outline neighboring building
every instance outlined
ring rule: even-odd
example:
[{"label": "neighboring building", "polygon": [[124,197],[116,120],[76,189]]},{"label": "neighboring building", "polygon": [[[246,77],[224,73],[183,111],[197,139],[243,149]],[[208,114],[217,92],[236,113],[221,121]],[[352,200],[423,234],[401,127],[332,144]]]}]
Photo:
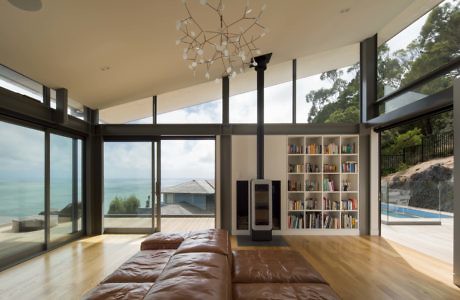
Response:
[{"label": "neighboring building", "polygon": [[192,180],[176,185],[163,188],[162,191],[164,202],[166,204],[187,203],[203,210],[210,211],[214,211],[215,207],[215,186],[214,181],[208,180]]}]

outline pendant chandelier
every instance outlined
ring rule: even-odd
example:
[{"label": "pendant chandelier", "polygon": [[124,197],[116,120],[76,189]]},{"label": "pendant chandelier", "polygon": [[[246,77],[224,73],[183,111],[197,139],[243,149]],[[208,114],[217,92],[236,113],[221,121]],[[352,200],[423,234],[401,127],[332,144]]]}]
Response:
[{"label": "pendant chandelier", "polygon": [[188,64],[188,68],[193,71],[194,76],[198,71],[204,73],[204,77],[209,80],[212,74],[217,74],[216,80],[226,76],[233,78],[244,71],[246,67],[258,65],[253,58],[261,53],[260,49],[255,45],[257,41],[268,33],[268,29],[260,24],[260,19],[266,7],[265,3],[257,15],[249,6],[249,0],[246,4],[241,14],[233,20],[228,20],[224,18],[224,5],[223,0],[214,1],[202,0],[198,1],[210,14],[210,16],[215,16],[216,24],[211,28],[207,28],[198,21],[204,21],[209,23],[209,19],[203,20],[197,20],[192,13],[192,0],[182,0],[187,15],[184,19],[176,21],[176,29],[182,34],[176,41],[176,45],[181,45],[185,46],[182,54],[183,58]]}]

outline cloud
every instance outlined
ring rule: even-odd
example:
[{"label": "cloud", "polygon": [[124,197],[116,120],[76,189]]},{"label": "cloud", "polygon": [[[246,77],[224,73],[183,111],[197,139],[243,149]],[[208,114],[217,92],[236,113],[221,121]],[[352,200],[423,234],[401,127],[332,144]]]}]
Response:
[{"label": "cloud", "polygon": [[44,179],[44,133],[40,131],[27,128],[11,124],[4,122],[0,122],[0,179],[4,180],[7,179],[26,180],[33,179]]}]

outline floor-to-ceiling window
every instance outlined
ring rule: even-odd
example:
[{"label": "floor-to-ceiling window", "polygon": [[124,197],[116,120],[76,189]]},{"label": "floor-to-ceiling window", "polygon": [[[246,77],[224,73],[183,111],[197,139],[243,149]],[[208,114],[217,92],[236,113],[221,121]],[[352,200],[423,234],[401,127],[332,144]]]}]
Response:
[{"label": "floor-to-ceiling window", "polygon": [[82,209],[83,205],[82,198],[82,141],[78,139],[51,133],[50,138],[50,241],[52,242],[64,239],[81,230],[82,226]]},{"label": "floor-to-ceiling window", "polygon": [[[83,142],[80,138],[63,136],[56,133],[48,133],[41,129],[34,129],[0,121],[0,268],[9,265],[45,250],[53,248],[56,244],[77,236],[83,229],[83,199],[84,194],[83,185]],[[47,135],[49,135],[49,164],[50,176],[49,187],[46,183],[46,153]],[[49,227],[46,226],[46,193],[49,188]]]},{"label": "floor-to-ceiling window", "polygon": [[45,206],[44,153],[44,132],[0,121],[0,267],[43,250],[45,245],[45,220],[44,216]]}]

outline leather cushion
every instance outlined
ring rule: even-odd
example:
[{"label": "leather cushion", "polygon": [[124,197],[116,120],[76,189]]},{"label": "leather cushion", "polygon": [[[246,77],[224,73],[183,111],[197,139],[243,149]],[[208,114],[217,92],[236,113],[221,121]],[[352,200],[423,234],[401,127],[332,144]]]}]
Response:
[{"label": "leather cushion", "polygon": [[141,250],[149,250],[170,249],[177,249],[187,235],[187,233],[165,233],[157,232],[147,237],[141,244]]},{"label": "leather cushion", "polygon": [[154,283],[105,283],[97,286],[82,297],[82,299],[89,300],[132,300],[143,299],[150,289]]},{"label": "leather cushion", "polygon": [[121,282],[119,283],[136,282],[140,283],[147,282],[154,282],[158,277],[173,254],[175,250],[147,250],[139,252],[130,259],[124,263],[114,272],[102,281],[102,283],[114,283]]},{"label": "leather cushion", "polygon": [[271,299],[300,299],[323,300],[336,300],[341,298],[328,286],[330,285],[314,283],[296,283],[292,284],[284,283],[241,283],[233,285],[233,300],[240,300]]},{"label": "leather cushion", "polygon": [[210,229],[207,230],[192,232],[188,235],[176,250],[176,254],[184,253],[203,252],[215,253],[222,254],[227,256],[230,254],[229,249],[231,249],[229,242],[229,237],[227,231],[219,229]]},{"label": "leather cushion", "polygon": [[165,268],[147,295],[145,299],[179,299],[194,300],[221,299],[223,300],[231,298],[231,291],[230,272],[226,256],[220,254],[210,253],[186,253],[173,255]]},{"label": "leather cushion", "polygon": [[290,250],[237,250],[233,252],[233,282],[236,283],[327,283],[324,279],[298,252]]}]

